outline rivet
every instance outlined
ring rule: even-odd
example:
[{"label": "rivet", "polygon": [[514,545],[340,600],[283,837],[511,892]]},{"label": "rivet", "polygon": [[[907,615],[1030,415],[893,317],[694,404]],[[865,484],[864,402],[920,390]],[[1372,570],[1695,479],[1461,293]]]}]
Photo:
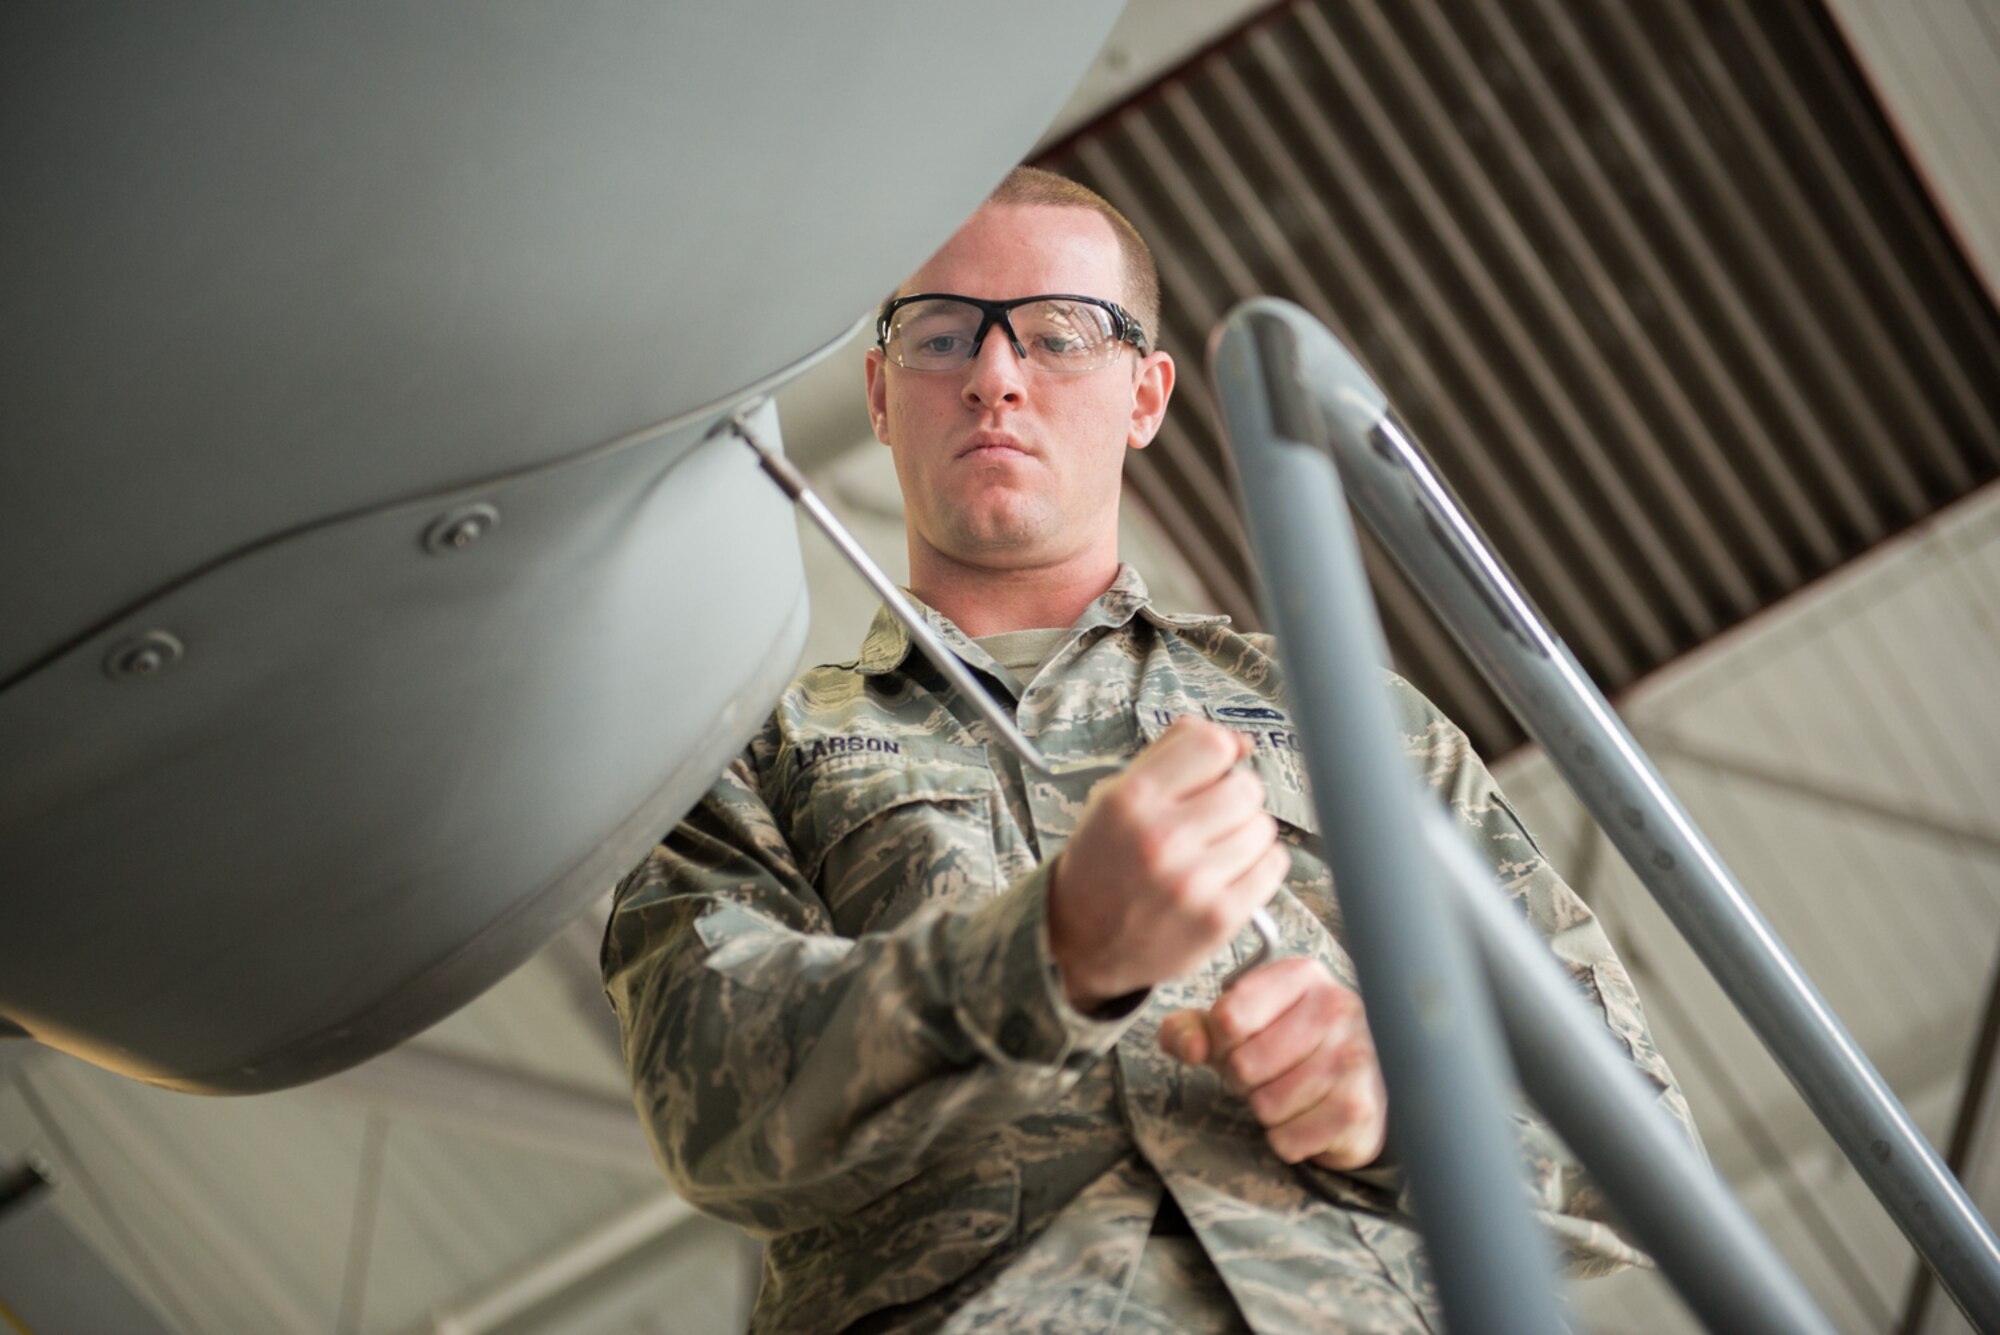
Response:
[{"label": "rivet", "polygon": [[152,630],[119,642],[108,651],[103,663],[104,670],[113,680],[138,680],[155,676],[176,664],[185,654],[184,646],[175,636],[165,630]]},{"label": "rivet", "polygon": [[489,504],[479,503],[456,508],[434,520],[426,530],[423,539],[424,548],[434,554],[443,554],[463,550],[474,544],[498,523],[499,516],[496,508]]}]

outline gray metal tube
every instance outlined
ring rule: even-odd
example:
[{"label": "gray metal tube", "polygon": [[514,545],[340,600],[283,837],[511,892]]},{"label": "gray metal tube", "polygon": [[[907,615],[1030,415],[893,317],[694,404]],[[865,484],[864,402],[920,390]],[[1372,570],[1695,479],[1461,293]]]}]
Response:
[{"label": "gray metal tube", "polygon": [[763,470],[810,519],[873,590],[911,638],[914,645],[978,711],[1024,762],[1045,775],[1057,772],[1034,744],[996,703],[869,554],[831,512],[792,463],[759,441],[750,426],[747,409],[730,420],[727,428],[754,451]]},{"label": "gray metal tube", "polygon": [[1427,803],[1426,838],[1477,946],[1524,1090],[1590,1173],[1592,1180],[1690,1308],[1711,1331],[1831,1335],[1833,1327],[1741,1205],[1656,1103],[1653,1091],[1612,1041],[1602,1021],[1581,1002],[1548,948],[1511,906],[1448,813]]},{"label": "gray metal tube", "polygon": [[1254,302],[1226,319],[1211,342],[1210,360],[1239,482],[1243,508],[1284,667],[1353,954],[1387,1085],[1391,1134],[1408,1169],[1417,1217],[1435,1267],[1446,1323],[1456,1331],[1558,1332],[1551,1248],[1528,1207],[1518,1150],[1506,1115],[1508,1080],[1497,1025],[1478,984],[1477,966],[1461,918],[1444,899],[1438,864],[1422,842],[1420,809],[1409,781],[1409,764],[1390,721],[1382,674],[1383,640],[1316,406],[1297,379],[1289,324],[1263,317]]},{"label": "gray metal tube", "polygon": [[1296,332],[1305,376],[1337,428],[1331,434],[1332,453],[1354,506],[1511,709],[1535,737],[1751,1025],[1870,1187],[1977,1328],[2000,1331],[2000,1242],[1860,1049],[1806,977],[1576,661],[1542,621],[1397,422],[1378,387],[1337,339],[1307,312],[1286,302],[1266,302],[1260,306]]}]

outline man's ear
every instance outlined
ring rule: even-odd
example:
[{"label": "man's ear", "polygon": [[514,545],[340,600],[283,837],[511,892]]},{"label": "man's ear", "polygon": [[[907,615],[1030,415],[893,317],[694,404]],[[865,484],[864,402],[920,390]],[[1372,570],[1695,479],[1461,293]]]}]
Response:
[{"label": "man's ear", "polygon": [[1132,449],[1143,449],[1150,443],[1161,426],[1175,381],[1176,369],[1172,357],[1164,351],[1155,351],[1140,359],[1134,385],[1134,396],[1127,443]]},{"label": "man's ear", "polygon": [[874,432],[880,442],[887,445],[886,422],[886,358],[880,348],[871,347],[865,352],[864,369],[868,410]]}]

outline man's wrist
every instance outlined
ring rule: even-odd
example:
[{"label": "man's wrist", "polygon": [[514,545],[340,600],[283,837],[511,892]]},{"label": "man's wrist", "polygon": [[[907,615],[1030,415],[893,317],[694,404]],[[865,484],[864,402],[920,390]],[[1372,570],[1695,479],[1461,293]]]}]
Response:
[{"label": "man's wrist", "polygon": [[1045,914],[1046,946],[1063,999],[1078,1016],[1095,1021],[1114,1021],[1124,1018],[1141,1005],[1151,989],[1143,988],[1114,992],[1099,989],[1078,976],[1066,960],[1066,941],[1063,937],[1058,909],[1058,882],[1062,871],[1063,855],[1059,851],[1046,868]]},{"label": "man's wrist", "polygon": [[1067,999],[1049,944],[1047,864],[971,911],[954,934],[953,963],[949,972],[955,1013],[979,1050],[1001,1062],[1049,1068],[1051,1074],[1110,1050],[1130,1018],[1095,1019],[1074,1009]]},{"label": "man's wrist", "polygon": [[1095,1021],[1113,1021],[1125,1018],[1141,1005],[1150,994],[1150,988],[1142,988],[1106,997],[1076,997],[1065,990],[1065,998],[1072,1009],[1084,1018]]},{"label": "man's wrist", "polygon": [[1089,1016],[1109,997],[1088,986],[1079,976],[1080,971],[1074,967],[1070,935],[1064,930],[1065,920],[1060,910],[1061,894],[1059,888],[1063,871],[1063,854],[1059,851],[1047,866],[1045,893],[1047,897],[1045,911],[1046,945],[1064,998],[1078,1014]]}]

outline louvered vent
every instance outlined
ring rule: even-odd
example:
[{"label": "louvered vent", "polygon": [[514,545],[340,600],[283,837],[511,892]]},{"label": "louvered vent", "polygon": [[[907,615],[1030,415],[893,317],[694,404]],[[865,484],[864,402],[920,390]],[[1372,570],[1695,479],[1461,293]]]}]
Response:
[{"label": "louvered vent", "polygon": [[[1157,249],[1164,281],[1163,341],[1183,362],[1178,405],[1159,441],[1130,464],[1132,489],[1181,542],[1227,611],[1256,625],[1253,581],[1202,364],[1207,331],[1238,297],[1271,292],[1297,301],[1331,324],[1367,363],[1501,553],[1599,683],[1612,692],[2000,472],[2000,322],[1938,221],[1835,31],[1818,3],[1383,2],[1284,5],[1046,155],[1043,164],[1094,186],[1126,212]],[[1466,726],[1489,757],[1520,741],[1520,732],[1372,542],[1368,553],[1397,665]]]}]

